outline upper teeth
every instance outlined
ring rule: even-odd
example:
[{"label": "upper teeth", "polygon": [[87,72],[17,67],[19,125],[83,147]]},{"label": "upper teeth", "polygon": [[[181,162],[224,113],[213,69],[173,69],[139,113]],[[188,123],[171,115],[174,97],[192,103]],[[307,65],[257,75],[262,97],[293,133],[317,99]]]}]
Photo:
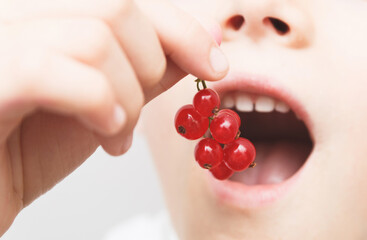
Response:
[{"label": "upper teeth", "polygon": [[275,107],[275,110],[283,113],[287,113],[290,109],[290,108],[286,103],[279,101],[278,101]]},{"label": "upper teeth", "polygon": [[233,108],[235,105],[235,100],[233,96],[231,95],[227,95],[223,98],[222,103],[223,107],[226,108]]},{"label": "upper teeth", "polygon": [[237,110],[243,112],[249,112],[253,111],[254,107],[254,105],[252,101],[250,96],[246,94],[241,94],[243,93],[236,95],[236,104],[235,102],[236,108]]},{"label": "upper teeth", "polygon": [[268,96],[259,96],[255,97],[249,94],[243,93],[238,93],[234,94],[228,94],[223,97],[222,104],[223,108],[231,108],[236,107],[237,110],[241,112],[250,112],[254,111],[261,112],[268,112],[277,111],[282,113],[286,113],[290,111],[290,107],[285,103],[281,101],[272,98]]},{"label": "upper teeth", "polygon": [[258,97],[255,103],[255,110],[259,112],[270,112],[274,110],[275,106],[275,100],[269,97],[261,96],[259,97]]}]

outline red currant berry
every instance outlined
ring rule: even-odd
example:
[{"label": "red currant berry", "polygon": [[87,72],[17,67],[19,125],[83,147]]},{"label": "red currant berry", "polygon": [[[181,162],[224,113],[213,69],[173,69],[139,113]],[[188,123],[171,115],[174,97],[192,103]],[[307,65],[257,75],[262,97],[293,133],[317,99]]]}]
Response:
[{"label": "red currant berry", "polygon": [[227,144],[233,141],[236,137],[239,130],[239,126],[235,116],[229,113],[221,110],[217,114],[212,121],[210,125],[210,131],[212,135],[213,138],[220,143],[225,144]]},{"label": "red currant berry", "polygon": [[215,178],[219,180],[224,180],[229,178],[233,175],[234,171],[228,168],[224,162],[223,161],[220,165],[214,168],[210,169],[210,171]]},{"label": "red currant berry", "polygon": [[236,119],[239,127],[240,125],[241,127],[241,119],[239,115],[234,111],[230,109],[222,109],[221,112],[225,112],[230,114],[234,116]]},{"label": "red currant berry", "polygon": [[256,154],[256,151],[254,146],[248,139],[242,138],[238,138],[233,142],[226,145],[223,150],[224,150],[224,161],[228,167],[234,171],[241,171],[246,169],[254,162]]},{"label": "red currant berry", "polygon": [[219,110],[220,104],[220,100],[219,96],[216,91],[207,88],[202,90],[201,90],[195,95],[193,100],[193,104],[195,108],[202,116],[209,117],[211,116]]},{"label": "red currant berry", "polygon": [[184,106],[180,108],[176,114],[175,119],[175,126],[178,133],[184,137],[190,140],[194,140],[199,138],[203,136],[207,130],[209,126],[209,119],[206,117],[201,116],[195,109],[193,105],[189,104]]},{"label": "red currant berry", "polygon": [[198,163],[201,167],[206,169],[210,169],[219,165],[223,160],[223,150],[219,143],[214,140],[215,139],[205,138],[207,139],[203,139],[196,145],[195,150],[195,158]]}]

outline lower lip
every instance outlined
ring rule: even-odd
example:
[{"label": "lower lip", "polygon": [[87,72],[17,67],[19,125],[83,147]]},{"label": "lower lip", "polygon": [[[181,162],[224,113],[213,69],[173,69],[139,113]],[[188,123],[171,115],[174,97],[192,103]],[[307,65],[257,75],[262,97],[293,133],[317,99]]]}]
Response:
[{"label": "lower lip", "polygon": [[[254,185],[246,185],[242,183],[228,180],[223,181],[219,181],[214,178],[209,172],[207,176],[207,181],[210,189],[216,199],[222,204],[229,205],[233,207],[242,209],[259,208],[271,205],[283,198],[288,193],[299,183],[300,178],[305,172],[308,167],[310,161],[313,154],[311,153],[309,157],[299,170],[294,174],[294,175],[282,182],[278,184]],[[247,170],[250,171],[251,169]]]}]

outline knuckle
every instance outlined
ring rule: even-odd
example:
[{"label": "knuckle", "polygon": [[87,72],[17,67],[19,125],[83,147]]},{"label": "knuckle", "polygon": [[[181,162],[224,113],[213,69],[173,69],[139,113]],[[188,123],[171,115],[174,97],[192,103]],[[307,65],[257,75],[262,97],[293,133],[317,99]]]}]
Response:
[{"label": "knuckle", "polygon": [[113,38],[113,34],[111,30],[107,24],[102,21],[96,19],[92,19],[86,27],[85,31],[86,31],[85,35],[87,41],[85,45],[87,49],[85,49],[86,58],[93,62],[97,62],[103,60],[107,57],[109,48]]}]

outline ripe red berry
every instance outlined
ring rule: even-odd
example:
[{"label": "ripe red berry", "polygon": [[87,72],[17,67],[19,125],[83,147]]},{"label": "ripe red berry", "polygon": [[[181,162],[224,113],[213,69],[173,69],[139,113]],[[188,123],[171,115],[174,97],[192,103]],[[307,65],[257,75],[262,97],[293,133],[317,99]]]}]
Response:
[{"label": "ripe red berry", "polygon": [[203,116],[208,117],[212,116],[215,112],[219,110],[220,104],[220,100],[219,96],[216,91],[206,88],[196,93],[193,100],[193,104],[196,110]]},{"label": "ripe red berry", "polygon": [[233,175],[234,171],[228,168],[224,162],[221,163],[221,164],[214,168],[210,169],[210,171],[215,178],[219,180],[224,180],[229,178]]},{"label": "ripe red berry", "polygon": [[234,116],[236,119],[239,127],[240,125],[241,127],[241,119],[239,115],[234,111],[230,109],[222,109],[221,112],[225,112],[230,114]]},{"label": "ripe red berry", "polygon": [[225,144],[227,144],[235,140],[236,137],[239,130],[238,120],[236,120],[236,117],[226,111],[220,110],[216,116],[215,116],[210,125],[210,131],[212,135],[213,138],[220,143]]},{"label": "ripe red berry", "polygon": [[194,140],[199,138],[203,136],[207,130],[209,126],[209,119],[206,117],[201,116],[195,109],[193,105],[189,104],[184,106],[180,108],[176,114],[175,119],[175,126],[178,133],[184,137],[190,140]]},{"label": "ripe red berry", "polygon": [[224,161],[228,167],[234,171],[241,171],[247,169],[255,159],[256,153],[255,147],[254,146],[248,139],[242,138],[238,138],[233,142],[226,145],[223,150],[224,150]]},{"label": "ripe red berry", "polygon": [[219,165],[223,160],[223,150],[219,143],[214,140],[215,139],[213,139],[207,138],[203,139],[196,145],[194,153],[195,153],[195,158],[198,163],[201,167],[206,169],[210,169]]}]

